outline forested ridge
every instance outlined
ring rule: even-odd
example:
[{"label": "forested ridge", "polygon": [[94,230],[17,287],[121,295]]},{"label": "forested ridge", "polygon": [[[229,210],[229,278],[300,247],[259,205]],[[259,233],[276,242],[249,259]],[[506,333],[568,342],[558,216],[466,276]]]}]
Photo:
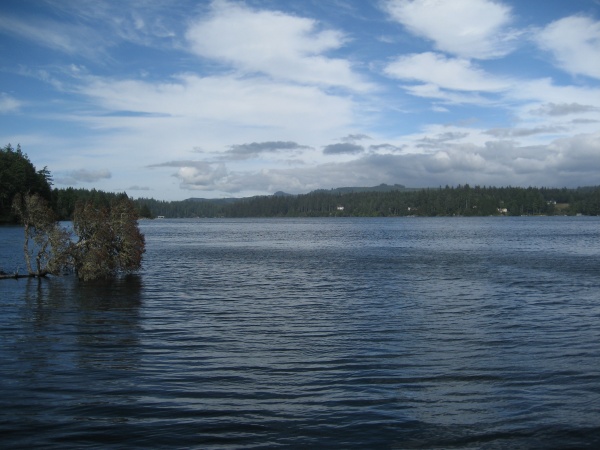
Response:
[{"label": "forested ridge", "polygon": [[586,187],[574,189],[502,187],[463,186],[411,190],[407,189],[378,191],[374,190],[340,193],[336,190],[328,191],[321,190],[301,195],[280,195],[251,197],[230,202],[211,200],[189,200],[173,202],[158,201],[153,199],[136,199],[138,207],[150,210],[153,216],[164,216],[168,218],[205,217],[322,217],[326,216],[353,217],[432,216],[479,216],[502,215],[600,215],[600,187]]},{"label": "forested ridge", "polygon": [[[411,189],[399,184],[393,185],[383,185],[372,187],[349,187],[326,190],[321,189],[307,194],[292,195],[279,192],[274,195],[232,199],[191,199],[180,201],[163,201],[150,198],[140,198],[134,201],[140,217],[149,218],[161,216],[168,218],[220,217],[240,218],[245,217],[325,217],[329,216],[352,217],[435,216],[546,215],[600,215],[600,186],[575,188],[511,187],[494,187],[461,185],[422,189]],[[8,145],[0,150],[0,222],[14,222],[16,218],[11,205],[16,194],[37,194],[48,201],[59,220],[72,220],[76,205],[81,202],[90,202],[99,206],[106,206],[126,194],[100,191],[95,189],[52,188],[52,178],[48,169],[37,170],[19,146],[15,149]]]}]

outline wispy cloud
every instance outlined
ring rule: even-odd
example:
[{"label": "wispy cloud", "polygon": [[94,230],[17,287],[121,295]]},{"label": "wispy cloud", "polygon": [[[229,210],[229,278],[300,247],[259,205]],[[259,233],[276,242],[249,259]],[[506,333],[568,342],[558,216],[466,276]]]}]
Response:
[{"label": "wispy cloud", "polygon": [[202,119],[214,122],[223,121],[239,125],[267,127],[284,127],[300,123],[315,130],[325,127],[335,127],[353,120],[353,103],[348,99],[328,94],[315,87],[272,82],[263,78],[250,79],[230,75],[203,77],[189,74],[174,76],[170,81],[154,82],[131,79],[117,80],[108,78],[90,77],[79,87],[79,92],[93,100],[98,106],[110,111],[130,111],[140,113],[161,114],[167,117],[175,118]]},{"label": "wispy cloud", "polygon": [[61,173],[55,178],[55,182],[59,184],[77,184],[80,182],[89,183],[96,182],[103,179],[109,179],[113,176],[110,171],[106,169],[95,170],[81,169]]},{"label": "wispy cloud", "polygon": [[437,135],[434,137],[425,137],[417,140],[416,146],[420,148],[438,148],[441,144],[462,139],[468,136],[470,134],[466,132],[446,132]]},{"label": "wispy cloud", "polygon": [[145,167],[150,168],[168,167],[181,168],[186,167],[191,168],[196,168],[202,170],[204,170],[210,167],[210,163],[204,161],[196,160],[174,160],[170,161],[148,165]]},{"label": "wispy cloud", "polygon": [[99,52],[104,53],[104,46],[105,38],[96,30],[80,24],[60,22],[46,18],[40,18],[33,16],[26,18],[4,15],[0,15],[0,33],[13,35],[25,40],[32,41],[41,46],[62,52],[71,55],[80,55],[89,58],[96,58]]},{"label": "wispy cloud", "polygon": [[8,113],[17,111],[21,107],[21,102],[9,95],[5,93],[0,93],[0,114]]}]

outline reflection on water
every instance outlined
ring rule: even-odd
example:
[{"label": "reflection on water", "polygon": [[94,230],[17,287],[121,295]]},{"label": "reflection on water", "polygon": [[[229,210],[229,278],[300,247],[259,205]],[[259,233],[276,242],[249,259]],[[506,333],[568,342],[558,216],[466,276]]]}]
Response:
[{"label": "reflection on water", "polygon": [[295,447],[370,448],[592,448],[600,444],[600,304],[600,229],[597,219],[556,218],[516,219],[218,220],[144,222],[148,250],[142,273],[109,282],[80,283],[74,277],[1,281],[0,291],[0,445],[12,448],[116,447],[235,448]]},{"label": "reflection on water", "polygon": [[[74,277],[36,279],[4,280],[12,285],[4,293],[12,296],[3,298],[3,309],[10,305],[11,316],[2,320],[2,352],[4,363],[2,369],[2,433],[11,443],[10,447],[22,445],[26,447],[35,440],[31,433],[52,429],[55,438],[61,439],[63,426],[74,422],[94,420],[94,412],[99,405],[110,405],[107,388],[111,385],[118,386],[126,373],[135,372],[140,365],[140,315],[142,280],[139,276],[130,276],[109,282],[81,283]],[[112,420],[118,419],[111,412]]]}]

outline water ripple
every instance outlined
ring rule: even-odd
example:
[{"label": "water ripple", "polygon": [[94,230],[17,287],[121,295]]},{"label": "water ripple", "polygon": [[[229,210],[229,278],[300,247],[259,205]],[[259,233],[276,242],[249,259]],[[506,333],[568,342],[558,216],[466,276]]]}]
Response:
[{"label": "water ripple", "polygon": [[0,356],[0,444],[7,448],[274,448],[593,448],[600,445],[600,282],[599,229],[597,219],[481,219],[221,220],[143,222],[148,248],[143,273],[109,283],[82,284],[70,278],[9,281],[0,283]]}]

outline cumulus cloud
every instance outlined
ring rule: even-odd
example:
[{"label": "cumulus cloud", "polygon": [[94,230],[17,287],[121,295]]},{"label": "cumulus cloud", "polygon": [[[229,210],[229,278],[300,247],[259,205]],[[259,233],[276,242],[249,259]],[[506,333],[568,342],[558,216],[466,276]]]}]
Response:
[{"label": "cumulus cloud", "polygon": [[552,102],[543,105],[539,108],[532,111],[534,114],[548,116],[564,116],[566,115],[600,111],[600,108],[590,105],[583,105],[576,103],[563,103],[557,104]]},{"label": "cumulus cloud", "polygon": [[215,165],[207,164],[203,166],[188,166],[180,167],[178,171],[173,176],[180,180],[180,185],[182,189],[199,190],[214,190],[216,186],[220,190],[234,192],[240,191],[241,186],[235,186],[227,181],[228,175],[228,171],[224,163]]},{"label": "cumulus cloud", "polygon": [[255,10],[237,3],[233,3],[226,0],[213,1],[211,14],[193,23],[187,31],[186,35],[192,52],[202,57],[217,60],[250,74],[257,73],[265,74],[277,79],[324,86],[339,86],[358,91],[366,91],[371,89],[370,85],[354,72],[349,61],[325,56],[326,53],[338,49],[344,45],[346,38],[344,34],[335,30],[323,29],[317,21],[270,10]]},{"label": "cumulus cloud", "polygon": [[600,22],[584,16],[577,15],[560,19],[550,24],[539,32],[536,38],[538,45],[552,54],[558,66],[569,73],[589,76],[595,78],[600,78],[600,64],[598,64],[598,55],[600,55]]},{"label": "cumulus cloud", "polygon": [[[393,184],[397,183],[412,187],[429,187],[443,185],[470,184],[493,185],[577,187],[583,179],[592,179],[600,170],[600,134],[588,134],[554,140],[547,144],[532,146],[521,146],[516,141],[500,140],[489,141],[481,145],[469,143],[458,143],[425,153],[401,153],[395,152],[363,154],[351,161],[325,163],[292,169],[279,168],[229,171],[223,164],[208,164],[183,167],[174,175],[180,180],[182,188],[192,190],[215,190],[231,193],[242,191],[273,192],[280,190],[292,193],[301,193],[320,188],[332,188],[342,186],[367,186],[382,183]],[[177,165],[173,160],[169,165]]]},{"label": "cumulus cloud", "polygon": [[219,190],[231,192],[236,192],[241,189],[241,186],[236,186],[229,182],[229,171],[224,163],[211,163],[206,161],[194,160],[174,160],[145,166],[148,168],[153,168],[170,167],[179,169],[171,175],[180,181],[180,188],[190,190]]},{"label": "cumulus cloud", "polygon": [[232,145],[226,153],[227,156],[236,159],[247,159],[256,157],[263,153],[275,153],[285,151],[289,152],[302,150],[310,148],[310,147],[290,141],[268,141],[266,142],[255,142],[246,144]]},{"label": "cumulus cloud", "polygon": [[151,190],[150,187],[144,186],[134,185],[127,188],[128,191],[149,191]]},{"label": "cumulus cloud", "polygon": [[341,143],[333,144],[325,146],[323,150],[323,154],[327,155],[346,154],[355,154],[364,152],[364,147],[360,145],[346,142],[347,143]]},{"label": "cumulus cloud", "polygon": [[428,52],[419,54],[411,54],[398,57],[384,68],[384,72],[387,76],[404,80],[420,82],[429,85],[433,85],[445,89],[464,91],[480,91],[497,92],[507,89],[512,84],[510,81],[493,76],[480,69],[466,59],[448,58],[439,53]]},{"label": "cumulus cloud", "polygon": [[[579,185],[582,179],[590,179],[589,174],[596,173],[600,173],[600,142],[600,133],[594,134],[583,134],[557,140],[548,145],[548,149],[557,153],[556,163],[557,167],[563,172],[575,175],[575,179]],[[577,179],[576,176],[585,174],[587,175]]]},{"label": "cumulus cloud", "polygon": [[484,145],[460,144],[431,153],[417,154],[400,154],[368,155],[340,166],[338,171],[354,175],[354,182],[358,182],[357,171],[377,182],[400,183],[409,186],[421,187],[465,183],[502,186],[508,184],[526,186],[535,185],[540,186],[575,187],[581,184],[581,180],[589,179],[600,170],[600,133],[556,139],[548,144],[535,146],[521,146],[511,141],[493,141]]},{"label": "cumulus cloud", "polygon": [[433,42],[437,49],[452,54],[467,58],[487,59],[501,57],[510,52],[519,34],[508,27],[512,21],[511,8],[499,2],[488,0],[387,0],[384,4],[386,10],[392,18],[402,24],[409,32]]}]

